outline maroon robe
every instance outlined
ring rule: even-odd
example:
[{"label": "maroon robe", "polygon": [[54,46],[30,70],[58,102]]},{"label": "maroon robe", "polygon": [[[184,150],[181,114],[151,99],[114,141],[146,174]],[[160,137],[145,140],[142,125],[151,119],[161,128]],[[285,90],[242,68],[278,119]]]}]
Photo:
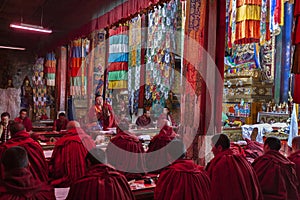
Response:
[{"label": "maroon robe", "polygon": [[[291,154],[288,158],[288,159],[294,163],[295,163],[295,169],[298,180],[299,181],[300,179],[300,150],[297,151]],[[298,188],[298,196],[300,199],[300,184],[299,182]]]},{"label": "maroon robe", "polygon": [[251,163],[253,163],[254,160],[260,156],[262,156],[264,152],[263,147],[264,145],[258,142],[249,140],[250,139],[245,139],[247,143],[248,144],[244,147],[244,151],[246,155],[246,159]]},{"label": "maroon robe", "polygon": [[142,144],[136,136],[132,134],[121,131],[112,139],[108,145],[106,150],[107,154],[108,163],[112,165],[119,171],[123,172],[128,179],[141,177],[141,175],[145,170],[144,150]]},{"label": "maroon robe", "polygon": [[[48,166],[45,159],[44,155],[43,150],[39,143],[32,139],[29,134],[25,130],[21,131],[20,131],[13,135],[11,139],[9,140],[4,144],[0,146],[0,153],[1,157],[5,150],[12,147],[16,146],[20,146],[24,148],[27,152],[30,165],[29,164],[29,169],[32,174],[33,178],[41,181],[42,182],[47,182],[48,180]],[[1,165],[1,176],[3,179],[4,175],[4,168],[2,164]]]},{"label": "maroon robe", "polygon": [[58,132],[62,130],[66,130],[67,125],[69,121],[66,119],[65,118],[62,122],[60,119],[56,119],[54,122],[53,127],[53,131],[58,131]]},{"label": "maroon robe", "polygon": [[32,124],[31,120],[27,117],[26,116],[23,120],[19,117],[18,117],[13,121],[20,123],[22,123],[24,126],[27,132],[31,131],[32,129]]},{"label": "maroon robe", "polygon": [[201,166],[197,166],[199,165],[194,164],[192,160],[179,159],[161,173],[156,186],[155,190],[154,199],[159,200],[164,200],[168,199],[177,200],[190,200],[197,199],[206,200],[210,200],[210,181],[208,176]]},{"label": "maroon robe", "polygon": [[114,169],[107,165],[101,164],[93,166],[89,170],[85,176],[77,180],[71,187],[68,195],[67,200],[83,200],[81,199],[96,200],[100,199],[107,200],[120,199],[125,200],[129,200],[134,199],[133,194],[125,177]]},{"label": "maroon robe", "polygon": [[56,187],[68,187],[76,180],[84,175],[85,175],[85,159],[87,152],[93,148],[95,148],[95,144],[91,137],[84,132],[81,128],[75,128],[69,130],[63,137],[56,142],[51,159],[49,165],[50,178],[55,179],[50,182]]},{"label": "maroon robe", "polygon": [[[104,103],[102,107],[98,105],[95,105],[91,107],[88,114],[89,122],[94,122],[99,121],[103,127],[103,130],[107,131],[109,127],[110,128],[115,127],[115,118],[113,110],[110,104]],[[107,114],[109,113],[110,115]]]},{"label": "maroon robe", "polygon": [[255,172],[251,166],[243,156],[234,154],[232,150],[228,149],[220,153],[213,158],[207,166],[207,171],[209,176],[211,180],[211,199],[214,200],[259,200],[263,199],[261,189]]},{"label": "maroon robe", "polygon": [[172,116],[173,115],[167,114],[162,113],[158,118],[157,123],[158,121],[158,127],[161,127],[165,122],[165,120],[169,120],[167,121],[171,122],[171,126],[176,126],[176,123]]},{"label": "maroon robe", "polygon": [[245,157],[245,153],[242,147],[238,144],[231,142],[230,144],[230,148],[233,153],[237,155],[241,155],[241,156]]},{"label": "maroon robe", "polygon": [[[170,163],[169,158],[168,160],[166,148],[162,148],[164,147],[171,141],[176,137],[176,133],[174,132],[172,127],[168,126],[164,126],[160,131],[159,134],[153,137],[149,144],[146,156],[146,165],[148,170],[151,171],[155,171],[160,172],[156,170],[169,165]],[[162,149],[160,151],[156,151],[160,149]],[[150,154],[148,153],[153,152]]]},{"label": "maroon robe", "polygon": [[19,169],[11,170],[6,176],[4,180],[0,182],[0,199],[11,200],[53,200],[57,199],[55,197],[54,190],[51,186],[46,184],[46,183],[35,180],[29,170],[25,168],[21,168],[23,169]]},{"label": "maroon robe", "polygon": [[151,118],[149,118],[144,115],[140,116],[139,116],[136,121],[136,125],[140,127],[144,127],[147,128],[153,126],[152,121],[151,123]]},{"label": "maroon robe", "polygon": [[297,190],[298,186],[298,182],[295,170],[295,164],[293,163],[284,156],[277,151],[271,150],[267,152],[262,156],[258,157],[252,164],[255,170],[261,185],[262,191],[264,196],[264,200],[289,199],[298,200],[298,192]]}]

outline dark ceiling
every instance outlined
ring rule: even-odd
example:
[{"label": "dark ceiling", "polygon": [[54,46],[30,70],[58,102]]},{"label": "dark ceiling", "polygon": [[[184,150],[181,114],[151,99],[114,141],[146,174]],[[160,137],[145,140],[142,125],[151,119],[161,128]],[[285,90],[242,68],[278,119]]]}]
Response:
[{"label": "dark ceiling", "polygon": [[[48,46],[62,39],[69,33],[79,28],[86,23],[108,11],[125,0],[49,0],[0,0],[0,45],[6,45],[24,47],[30,51],[37,53],[39,50],[44,49]],[[53,33],[49,35],[17,31],[10,28],[9,24],[13,22],[21,23],[21,18],[23,19],[23,23],[41,25],[41,17],[43,27],[52,29]]]}]

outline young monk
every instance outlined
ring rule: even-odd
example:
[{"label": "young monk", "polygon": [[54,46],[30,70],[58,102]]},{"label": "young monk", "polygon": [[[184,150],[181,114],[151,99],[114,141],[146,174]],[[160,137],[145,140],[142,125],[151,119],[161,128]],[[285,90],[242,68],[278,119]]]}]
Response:
[{"label": "young monk", "polygon": [[68,187],[76,180],[81,177],[85,175],[85,156],[89,150],[95,147],[95,144],[91,137],[85,133],[83,129],[80,128],[80,124],[76,121],[70,121],[67,125],[67,133],[60,139],[56,142],[51,159],[49,165],[49,171],[51,180],[51,184],[57,187]]},{"label": "young monk", "polygon": [[42,182],[34,178],[28,168],[29,162],[27,153],[24,147],[15,146],[8,149],[3,153],[2,158],[2,162],[5,171],[5,175],[4,179],[0,181],[0,199],[26,200],[30,199],[31,200],[55,200],[54,189],[49,185],[45,182]]},{"label": "young monk", "polygon": [[100,149],[95,148],[90,150],[86,157],[86,165],[88,169],[86,175],[76,181],[71,187],[68,195],[67,200],[80,200],[84,199],[95,200],[101,199],[106,200],[118,199],[129,200],[133,200],[134,197],[128,183],[126,179],[123,175],[119,173],[111,166],[106,163],[106,155],[104,151]]},{"label": "young monk", "polygon": [[206,169],[211,180],[211,200],[230,200],[234,199],[253,200],[263,200],[261,189],[255,172],[251,166],[243,156],[235,153],[230,149],[230,141],[228,137],[224,134],[221,134],[212,136],[212,150],[214,157],[207,166]]},{"label": "young monk", "polygon": [[298,193],[297,189],[298,185],[298,182],[295,170],[295,165],[288,159],[279,152],[281,146],[281,142],[278,138],[274,137],[268,137],[264,144],[264,154],[256,159],[252,164],[257,175],[262,189],[264,200],[285,199],[289,199],[298,200]]}]

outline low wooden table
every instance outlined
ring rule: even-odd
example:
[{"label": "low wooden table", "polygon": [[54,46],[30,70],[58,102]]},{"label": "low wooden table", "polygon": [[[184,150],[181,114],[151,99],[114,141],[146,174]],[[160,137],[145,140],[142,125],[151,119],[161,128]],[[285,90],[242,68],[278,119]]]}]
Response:
[{"label": "low wooden table", "polygon": [[31,134],[31,138],[32,138],[40,143],[40,144],[44,150],[51,149],[53,149],[55,145],[56,141],[57,140],[63,136],[63,134],[58,132],[48,132],[44,131],[42,132],[34,132]]},{"label": "low wooden table", "polygon": [[156,186],[155,183],[151,184],[144,184],[144,180],[139,180],[130,185],[132,191],[134,195],[136,200],[153,200],[154,198],[154,191]]}]

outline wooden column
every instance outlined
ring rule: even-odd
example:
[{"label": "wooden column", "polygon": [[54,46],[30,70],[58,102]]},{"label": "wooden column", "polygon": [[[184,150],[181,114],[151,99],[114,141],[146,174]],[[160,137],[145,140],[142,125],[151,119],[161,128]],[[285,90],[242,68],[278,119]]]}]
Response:
[{"label": "wooden column", "polygon": [[63,46],[62,46],[58,48],[57,53],[57,64],[58,62],[56,73],[56,95],[55,93],[56,99],[56,112],[61,111],[66,111],[66,103],[67,99],[66,94],[66,88],[67,68],[67,48]]},{"label": "wooden column", "polygon": [[98,32],[94,32],[91,34],[91,38],[90,45],[91,43],[90,50],[87,60],[88,58],[89,60],[89,62],[87,72],[88,73],[87,78],[87,108],[89,108],[92,106],[94,97],[94,92],[96,91],[93,91],[94,77],[93,78],[94,70],[95,52],[95,36],[97,33]]}]

